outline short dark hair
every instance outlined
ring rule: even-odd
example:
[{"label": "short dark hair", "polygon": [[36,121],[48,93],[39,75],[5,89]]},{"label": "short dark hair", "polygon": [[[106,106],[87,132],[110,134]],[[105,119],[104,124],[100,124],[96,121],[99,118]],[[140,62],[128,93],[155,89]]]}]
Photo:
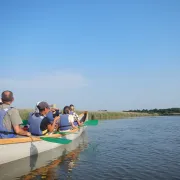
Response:
[{"label": "short dark hair", "polygon": [[13,99],[13,93],[11,91],[7,90],[3,92],[2,92],[1,96],[2,102],[9,102],[13,101],[14,97]]},{"label": "short dark hair", "polygon": [[68,107],[72,107],[73,106],[74,108],[74,105],[72,104]]},{"label": "short dark hair", "polygon": [[70,108],[69,106],[65,106],[63,109],[63,114],[69,114]]}]

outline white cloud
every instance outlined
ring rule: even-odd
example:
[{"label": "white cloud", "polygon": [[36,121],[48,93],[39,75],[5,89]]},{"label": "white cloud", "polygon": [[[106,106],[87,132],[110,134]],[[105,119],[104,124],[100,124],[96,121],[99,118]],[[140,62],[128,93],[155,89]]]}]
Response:
[{"label": "white cloud", "polygon": [[9,78],[0,77],[0,93],[5,90],[10,90],[14,93],[15,99],[15,103],[14,101],[13,106],[24,108],[34,108],[35,104],[39,101],[46,101],[51,104],[55,103],[60,106],[62,106],[67,103],[74,102],[80,103],[78,99],[76,102],[76,99],[89,89],[89,79],[88,79],[81,74],[83,73],[76,72],[78,71],[74,72],[73,71],[68,69],[68,70],[63,71],[59,72],[45,72],[33,74],[34,73],[27,75],[29,76],[23,76],[19,78],[15,77]]},{"label": "white cloud", "polygon": [[67,89],[71,88],[71,89],[84,87],[88,85],[88,80],[81,74],[77,72],[71,72],[67,70],[68,71],[58,72],[50,72],[42,73],[38,75],[29,75],[29,77],[13,78],[0,78],[0,86],[2,90],[3,90],[10,89],[8,90],[15,89],[49,89],[54,89],[58,90],[63,89]]}]

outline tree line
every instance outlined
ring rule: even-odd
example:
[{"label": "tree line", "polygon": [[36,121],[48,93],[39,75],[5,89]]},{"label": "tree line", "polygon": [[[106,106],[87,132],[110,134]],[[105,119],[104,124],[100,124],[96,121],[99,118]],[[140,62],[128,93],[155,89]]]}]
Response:
[{"label": "tree line", "polygon": [[162,109],[158,109],[154,108],[156,109],[149,109],[151,110],[146,109],[138,110],[140,109],[134,110],[122,111],[125,112],[132,112],[145,113],[154,114],[155,113],[161,115],[171,115],[180,114],[180,108],[172,108]]}]

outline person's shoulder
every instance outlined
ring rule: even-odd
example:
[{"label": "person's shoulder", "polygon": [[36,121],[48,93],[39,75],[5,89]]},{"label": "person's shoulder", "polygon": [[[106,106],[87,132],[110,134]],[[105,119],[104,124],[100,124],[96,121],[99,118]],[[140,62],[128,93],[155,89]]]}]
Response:
[{"label": "person's shoulder", "polygon": [[10,108],[7,113],[11,116],[19,116],[19,110],[18,109],[14,107],[10,107]]},{"label": "person's shoulder", "polygon": [[41,122],[41,123],[46,124],[51,124],[51,123],[48,117],[44,117]]},{"label": "person's shoulder", "polygon": [[68,116],[69,119],[74,118],[74,116],[70,114]]},{"label": "person's shoulder", "polygon": [[43,117],[42,120],[43,121],[49,122],[49,118],[47,117]]},{"label": "person's shoulder", "polygon": [[19,110],[15,107],[10,107],[9,110],[9,112],[15,113],[19,113]]},{"label": "person's shoulder", "polygon": [[69,115],[69,118],[67,118],[71,121],[75,120],[74,119],[74,116],[73,115]]}]

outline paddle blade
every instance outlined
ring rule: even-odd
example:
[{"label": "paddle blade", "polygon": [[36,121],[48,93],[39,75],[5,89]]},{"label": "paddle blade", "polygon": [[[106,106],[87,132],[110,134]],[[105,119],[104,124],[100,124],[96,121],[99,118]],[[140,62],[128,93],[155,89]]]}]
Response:
[{"label": "paddle blade", "polygon": [[84,121],[86,122],[82,125],[89,126],[87,125],[94,126],[98,125],[98,120],[87,120],[89,121]]},{"label": "paddle blade", "polygon": [[70,144],[68,143],[72,142],[72,140],[60,138],[48,137],[40,137],[42,140],[54,143],[65,144]]},{"label": "paddle blade", "polygon": [[58,132],[57,134],[67,135],[70,134],[78,134],[78,132]]},{"label": "paddle blade", "polygon": [[28,120],[23,120],[21,121],[24,123],[20,124],[26,126],[28,124]]}]

